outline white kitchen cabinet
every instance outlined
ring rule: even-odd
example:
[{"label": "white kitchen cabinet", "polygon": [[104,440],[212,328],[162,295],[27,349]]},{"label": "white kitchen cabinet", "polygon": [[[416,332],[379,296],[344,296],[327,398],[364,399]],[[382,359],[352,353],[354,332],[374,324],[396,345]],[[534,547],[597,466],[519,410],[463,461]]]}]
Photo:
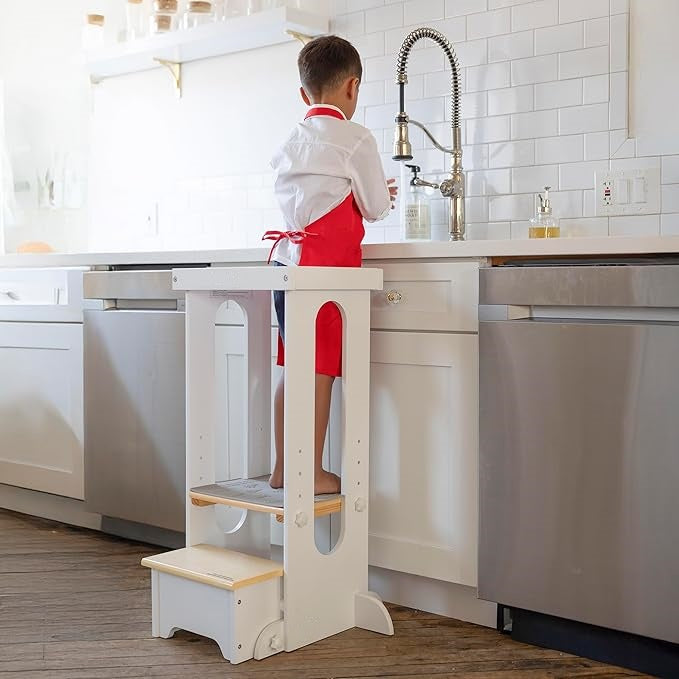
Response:
[{"label": "white kitchen cabinet", "polygon": [[477,578],[478,416],[478,336],[470,334],[388,332],[373,331],[371,355],[370,542],[370,565],[475,587]]},{"label": "white kitchen cabinet", "polygon": [[83,342],[82,325],[75,323],[14,323],[0,322],[0,482],[59,495],[80,499],[84,498],[83,455]]}]

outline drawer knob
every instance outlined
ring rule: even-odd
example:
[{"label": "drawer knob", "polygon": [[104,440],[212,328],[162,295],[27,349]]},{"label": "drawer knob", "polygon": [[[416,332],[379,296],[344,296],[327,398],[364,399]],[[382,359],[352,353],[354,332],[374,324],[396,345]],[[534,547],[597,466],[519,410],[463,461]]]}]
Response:
[{"label": "drawer knob", "polygon": [[403,298],[401,293],[395,290],[390,290],[386,295],[387,302],[395,305],[401,302]]},{"label": "drawer knob", "polygon": [[10,299],[15,301],[19,299],[18,295],[12,291],[0,290],[0,295],[6,296]]}]

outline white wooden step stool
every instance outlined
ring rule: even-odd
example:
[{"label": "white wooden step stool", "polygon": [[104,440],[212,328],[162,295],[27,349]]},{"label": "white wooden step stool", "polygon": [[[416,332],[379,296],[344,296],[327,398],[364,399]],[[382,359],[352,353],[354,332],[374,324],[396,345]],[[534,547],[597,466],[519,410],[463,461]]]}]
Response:
[{"label": "white wooden step stool", "polygon": [[[368,591],[368,534],[370,291],[382,288],[382,271],[375,269],[310,267],[262,267],[173,269],[173,289],[186,292],[187,474],[186,548],[142,560],[152,571],[153,635],[168,638],[179,628],[216,639],[225,658],[234,663],[296,649],[355,626],[386,634],[393,634],[392,619],[377,595]],[[244,310],[247,338],[246,368],[247,442],[244,454],[244,480],[223,482],[215,478],[215,318],[221,305],[232,299]],[[319,309],[328,301],[336,302],[343,316],[343,397],[342,496],[314,496],[315,319]],[[285,290],[286,324],[284,491],[270,492],[263,486],[270,470],[271,369],[270,348],[271,294],[272,290]],[[313,516],[340,511],[343,524],[337,544],[329,554],[321,554],[315,545]],[[284,532],[282,594],[281,599],[281,565],[271,560],[270,515],[282,517]],[[242,514],[234,529],[223,530],[215,508],[222,505],[238,508]]]}]

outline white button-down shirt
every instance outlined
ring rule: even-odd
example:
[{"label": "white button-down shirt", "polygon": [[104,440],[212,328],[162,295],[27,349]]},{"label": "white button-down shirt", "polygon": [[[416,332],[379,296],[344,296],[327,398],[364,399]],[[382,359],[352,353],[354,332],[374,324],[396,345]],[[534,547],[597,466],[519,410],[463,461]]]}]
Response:
[{"label": "white button-down shirt", "polygon": [[[271,163],[275,176],[275,191],[288,231],[302,230],[337,207],[352,193],[364,219],[370,223],[385,218],[389,213],[391,206],[390,196],[375,139],[368,129],[345,118],[343,113],[336,107],[324,104],[310,109],[311,116],[296,125],[290,136],[273,157]],[[299,262],[300,247],[286,239],[281,241],[273,258],[283,264],[292,265]],[[329,108],[341,113],[342,119],[326,115],[313,115],[314,108]]]}]

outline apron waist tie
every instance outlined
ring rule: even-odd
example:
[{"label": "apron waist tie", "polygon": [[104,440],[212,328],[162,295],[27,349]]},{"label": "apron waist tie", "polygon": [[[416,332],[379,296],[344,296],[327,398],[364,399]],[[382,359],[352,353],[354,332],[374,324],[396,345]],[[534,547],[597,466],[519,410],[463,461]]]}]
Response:
[{"label": "apron waist tie", "polygon": [[302,231],[287,231],[269,230],[264,233],[262,240],[270,240],[274,241],[268,257],[267,264],[269,264],[276,248],[280,241],[287,238],[291,243],[298,244],[302,243],[305,238],[309,236],[316,236],[318,234],[301,230]]}]

